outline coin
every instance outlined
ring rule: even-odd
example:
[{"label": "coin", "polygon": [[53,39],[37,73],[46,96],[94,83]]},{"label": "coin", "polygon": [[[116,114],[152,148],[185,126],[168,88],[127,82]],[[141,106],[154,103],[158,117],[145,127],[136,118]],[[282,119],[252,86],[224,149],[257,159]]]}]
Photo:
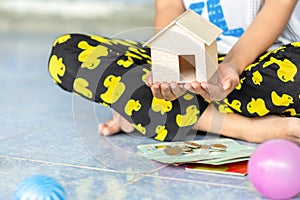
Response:
[{"label": "coin", "polygon": [[196,149],[201,147],[202,146],[194,142],[188,141],[183,142],[188,146],[192,148],[196,148]]},{"label": "coin", "polygon": [[173,147],[171,147],[164,149],[164,152],[168,155],[181,155],[183,153],[182,149],[181,149],[177,146]]},{"label": "coin", "polygon": [[158,145],[154,147],[157,149],[165,149],[170,147],[172,146],[166,145]]},{"label": "coin", "polygon": [[191,148],[188,148],[183,150],[183,154],[191,154],[195,151]]},{"label": "coin", "polygon": [[185,145],[180,145],[176,147],[180,148],[183,152],[184,153],[192,153],[193,151],[194,150],[190,147]]},{"label": "coin", "polygon": [[211,148],[218,149],[225,149],[228,147],[226,145],[222,144],[214,144],[210,145]]},{"label": "coin", "polygon": [[226,150],[222,149],[211,149],[210,152],[215,153],[216,152],[220,153],[221,152],[226,152]]},{"label": "coin", "polygon": [[200,148],[198,149],[210,149],[210,146],[208,145],[202,145],[204,144],[200,145]]}]

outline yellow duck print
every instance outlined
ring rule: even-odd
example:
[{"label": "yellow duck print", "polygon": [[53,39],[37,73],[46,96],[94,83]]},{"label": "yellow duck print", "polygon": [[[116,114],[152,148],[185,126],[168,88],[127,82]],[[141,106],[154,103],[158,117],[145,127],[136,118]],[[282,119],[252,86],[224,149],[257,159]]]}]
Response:
[{"label": "yellow duck print", "polygon": [[279,106],[290,106],[288,105],[293,104],[293,97],[287,94],[282,94],[284,95],[280,96],[274,91],[272,91],[271,96],[272,101],[274,105]]},{"label": "yellow duck print", "polygon": [[110,45],[112,45],[111,41],[108,39],[100,36],[96,36],[92,35],[91,38],[92,39],[98,41],[98,42]]},{"label": "yellow duck print", "polygon": [[291,45],[293,45],[295,47],[300,47],[300,42],[292,42]]},{"label": "yellow duck print", "polygon": [[233,113],[232,109],[226,104],[224,102],[214,101],[213,100],[213,105],[217,108],[220,113]]},{"label": "yellow duck print", "polygon": [[252,101],[247,104],[247,109],[250,114],[256,113],[260,116],[263,116],[270,112],[266,107],[265,103],[263,99],[259,98],[255,100],[253,97],[251,100]]},{"label": "yellow duck print", "polygon": [[161,141],[165,140],[166,137],[168,133],[168,130],[164,127],[166,126],[158,125],[156,128],[155,132],[157,133],[157,137],[156,135],[155,139]]},{"label": "yellow duck print", "polygon": [[255,85],[260,85],[263,80],[263,78],[261,74],[260,75],[259,71],[254,71],[256,72],[253,72],[252,80]]},{"label": "yellow duck print", "polygon": [[236,110],[241,113],[242,112],[241,109],[241,102],[240,101],[235,99],[236,100],[233,100],[230,104],[227,98],[223,100],[225,101],[224,102],[232,108]]},{"label": "yellow duck print", "polygon": [[265,54],[260,57],[259,56],[259,61],[250,65],[245,68],[245,71],[251,71],[251,69],[259,64],[260,62],[261,61],[268,57],[271,53],[277,53],[279,51],[283,51],[286,47],[284,46],[282,47],[280,47],[272,51],[269,51],[269,52]]},{"label": "yellow duck print", "polygon": [[144,73],[145,72],[142,76],[142,80],[145,84],[146,83],[146,79],[148,75],[150,72],[148,69],[144,68],[143,69]]},{"label": "yellow duck print", "polygon": [[146,59],[147,63],[150,64],[151,62],[151,57],[149,55],[145,54],[146,50],[142,49],[138,49],[132,46],[130,46],[125,54],[125,55],[127,58],[127,60],[123,60],[121,59],[117,61],[117,64],[124,67],[124,68],[128,68],[129,67],[134,63],[133,58],[141,60]]},{"label": "yellow duck print", "polygon": [[139,100],[130,99],[127,103],[124,109],[124,111],[128,116],[132,116],[132,112],[135,111],[139,111],[141,108],[141,103],[140,105]]},{"label": "yellow duck print", "polygon": [[90,99],[91,99],[93,95],[91,90],[88,89],[89,84],[88,81],[82,78],[76,78],[73,84],[73,87],[76,92]]},{"label": "yellow duck print", "polygon": [[164,113],[169,112],[172,108],[172,103],[173,102],[162,99],[159,99],[155,97],[153,97],[152,104],[152,110],[155,112],[159,112],[163,115]]},{"label": "yellow duck print", "polygon": [[116,45],[121,44],[123,46],[127,46],[128,48],[131,47],[136,46],[138,43],[136,41],[130,40],[122,40],[113,38],[113,39],[110,40],[112,43]]},{"label": "yellow duck print", "polygon": [[236,87],[235,89],[240,90],[244,81],[246,78],[244,77],[245,78],[241,78],[239,83]]},{"label": "yellow duck print", "polygon": [[290,113],[291,116],[300,116],[300,114],[297,114],[296,110],[294,108],[291,108],[284,110],[283,113]]},{"label": "yellow duck print", "polygon": [[198,119],[197,116],[200,112],[195,105],[191,105],[186,108],[186,114],[180,115],[182,114],[177,114],[176,118],[176,122],[179,127],[191,126],[192,125],[196,123]]},{"label": "yellow duck print", "polygon": [[144,128],[141,124],[137,124],[137,125],[132,123],[131,125],[137,130],[144,135],[146,135],[146,128]]},{"label": "yellow duck print", "polygon": [[61,58],[59,58],[55,55],[54,55],[50,58],[49,65],[49,70],[50,74],[55,82],[58,83],[62,83],[61,79],[59,78],[64,76],[66,68],[64,64],[63,63],[63,59]]},{"label": "yellow duck print", "polygon": [[251,64],[246,67],[245,70],[246,71],[251,71],[251,69],[259,64],[259,62],[257,62],[252,64]]},{"label": "yellow duck print", "polygon": [[268,60],[263,66],[264,68],[267,67],[272,64],[275,63],[279,66],[279,68],[277,72],[277,75],[280,80],[284,82],[288,82],[289,81],[294,82],[294,76],[295,76],[297,72],[297,68],[294,63],[287,59],[285,59],[282,61],[275,58],[271,57],[269,62]]},{"label": "yellow duck print", "polygon": [[104,85],[107,89],[107,91],[99,96],[103,99],[102,100],[109,104],[115,103],[121,96],[124,93],[125,89],[125,84],[121,82],[121,77],[119,76],[110,75],[106,77],[104,81]]},{"label": "yellow duck print", "polygon": [[114,45],[120,44],[124,46],[130,47],[138,44],[138,42],[130,40],[121,40],[113,38],[105,38],[100,36],[92,35],[91,38],[92,39],[104,44],[111,45],[116,44]]},{"label": "yellow duck print", "polygon": [[99,104],[106,107],[110,108],[109,104],[108,104],[104,102],[100,102]]},{"label": "yellow duck print", "polygon": [[259,61],[261,61],[268,57],[271,53],[275,53],[275,54],[279,52],[280,51],[285,51],[283,50],[287,48],[285,46],[281,46],[283,47],[280,47],[271,51],[270,51],[263,55],[259,58]]},{"label": "yellow duck print", "polygon": [[102,45],[94,46],[89,45],[86,41],[81,41],[78,45],[79,48],[83,50],[80,54],[79,53],[78,60],[83,63],[82,64],[81,67],[83,68],[94,69],[99,65],[101,61],[99,58],[99,57],[108,55],[108,48]]},{"label": "yellow duck print", "polygon": [[123,60],[121,59],[117,61],[117,64],[124,67],[125,68],[127,68],[131,66],[134,62],[132,58],[130,57],[128,57],[128,60]]},{"label": "yellow duck print", "polygon": [[57,44],[61,44],[65,42],[70,39],[71,39],[71,35],[69,34],[67,35],[65,35],[61,36],[54,41],[53,46],[53,47],[57,45]]},{"label": "yellow duck print", "polygon": [[194,96],[188,93],[186,94],[182,97],[186,100],[191,100],[195,97]]},{"label": "yellow duck print", "polygon": [[226,104],[222,104],[218,106],[218,111],[221,113],[233,113],[232,109],[227,105]]}]

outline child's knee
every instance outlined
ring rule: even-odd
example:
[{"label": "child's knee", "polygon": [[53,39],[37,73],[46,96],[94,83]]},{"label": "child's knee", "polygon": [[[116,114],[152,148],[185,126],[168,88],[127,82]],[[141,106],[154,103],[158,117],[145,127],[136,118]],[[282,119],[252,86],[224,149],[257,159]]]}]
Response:
[{"label": "child's knee", "polygon": [[51,55],[49,61],[48,68],[50,75],[55,83],[60,84],[62,83],[61,77],[63,77],[64,76],[66,71],[66,67],[63,62],[63,58],[59,57],[55,55]]},{"label": "child's knee", "polygon": [[62,36],[61,36],[54,41],[52,45],[52,48],[48,64],[48,68],[50,75],[55,83],[57,84],[61,84],[62,82],[62,78],[65,74],[66,70],[66,67],[64,63],[63,62],[63,57],[57,54],[57,49],[60,48],[56,46],[64,42],[62,41],[66,42],[65,41],[70,38],[70,35],[64,35]]},{"label": "child's knee", "polygon": [[76,35],[74,36],[70,34],[66,34],[59,37],[53,42],[48,64],[48,68],[50,75],[55,83],[64,89],[68,91],[73,91],[73,82],[75,78],[80,65],[77,61],[77,48],[76,41],[78,40]]},{"label": "child's knee", "polygon": [[55,47],[57,46],[55,45],[61,44],[65,42],[66,42],[66,41],[71,39],[71,35],[70,34],[67,34],[60,36],[54,41],[52,46]]}]

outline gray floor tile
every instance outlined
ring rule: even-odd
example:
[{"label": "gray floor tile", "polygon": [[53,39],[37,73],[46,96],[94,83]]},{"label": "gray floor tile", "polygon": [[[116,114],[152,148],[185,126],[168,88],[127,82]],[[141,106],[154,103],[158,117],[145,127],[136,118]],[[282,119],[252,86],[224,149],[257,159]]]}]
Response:
[{"label": "gray floor tile", "polygon": [[[204,173],[194,173],[186,172],[183,167],[177,167],[158,163],[145,158],[138,152],[137,145],[157,142],[152,139],[141,137],[138,133],[127,134],[123,133],[108,137],[97,135],[97,124],[108,120],[111,116],[111,110],[96,104],[89,102],[82,98],[63,91],[52,82],[47,70],[47,64],[52,42],[60,34],[73,30],[80,32],[99,32],[101,21],[94,21],[91,26],[87,20],[81,26],[76,22],[72,21],[76,28],[72,29],[72,22],[65,27],[60,24],[59,29],[48,32],[50,26],[33,27],[34,32],[30,31],[30,17],[25,16],[22,20],[27,27],[12,27],[0,32],[1,43],[0,54],[0,158],[0,199],[11,199],[17,186],[23,179],[38,174],[48,175],[58,180],[65,189],[71,200],[112,199],[214,199],[261,199],[260,195],[253,189],[247,177],[237,177]],[[113,31],[115,35],[129,36],[131,32],[120,34],[115,34],[116,31],[124,31],[126,27],[117,25],[123,19],[119,17],[113,28],[108,20],[102,30]],[[130,28],[134,27],[134,22],[130,22]],[[58,24],[54,19],[50,24]],[[12,17],[13,21],[18,17]]]}]

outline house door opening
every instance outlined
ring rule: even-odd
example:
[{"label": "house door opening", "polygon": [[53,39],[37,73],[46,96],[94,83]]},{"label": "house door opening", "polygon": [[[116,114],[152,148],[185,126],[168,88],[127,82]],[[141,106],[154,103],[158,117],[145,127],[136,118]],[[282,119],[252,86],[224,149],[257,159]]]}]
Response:
[{"label": "house door opening", "polygon": [[195,55],[180,55],[178,56],[179,60],[179,67],[180,77],[180,81],[186,82],[190,82],[191,81],[196,80],[196,72],[195,59]]}]

